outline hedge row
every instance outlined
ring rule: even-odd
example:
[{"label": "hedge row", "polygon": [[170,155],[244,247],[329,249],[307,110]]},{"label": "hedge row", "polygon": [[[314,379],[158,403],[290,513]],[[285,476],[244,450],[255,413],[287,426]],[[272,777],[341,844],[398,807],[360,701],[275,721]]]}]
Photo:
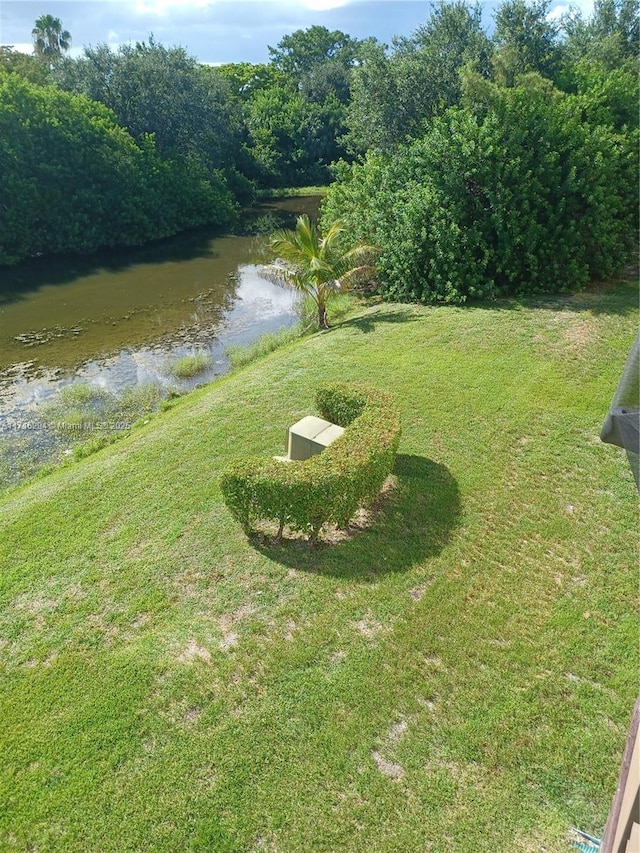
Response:
[{"label": "hedge row", "polygon": [[308,534],[311,539],[316,539],[323,525],[329,523],[345,527],[358,509],[372,504],[393,467],[400,436],[400,417],[389,395],[372,387],[348,383],[330,383],[318,388],[316,401],[322,417],[345,428],[343,435],[321,453],[307,460],[285,462],[274,459],[247,459],[233,463],[222,473],[221,488],[227,507],[248,533],[258,521],[269,520],[278,523],[280,536],[285,527]]}]

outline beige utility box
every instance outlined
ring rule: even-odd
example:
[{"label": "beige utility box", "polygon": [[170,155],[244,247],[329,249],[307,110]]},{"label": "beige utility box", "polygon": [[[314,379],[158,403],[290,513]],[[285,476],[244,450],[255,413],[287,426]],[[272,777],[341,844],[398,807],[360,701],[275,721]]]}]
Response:
[{"label": "beige utility box", "polygon": [[344,428],[315,416],[306,416],[288,429],[288,459],[293,460],[305,460],[321,452],[344,433]]}]

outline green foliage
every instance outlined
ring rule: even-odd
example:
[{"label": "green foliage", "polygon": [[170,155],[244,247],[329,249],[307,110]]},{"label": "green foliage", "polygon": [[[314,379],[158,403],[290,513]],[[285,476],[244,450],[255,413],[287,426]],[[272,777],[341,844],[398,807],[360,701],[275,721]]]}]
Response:
[{"label": "green foliage", "polygon": [[496,77],[512,85],[519,75],[536,71],[549,79],[554,79],[557,71],[560,59],[560,51],[558,41],[559,26],[549,19],[550,0],[503,0],[496,13],[494,39],[497,49],[495,60]]},{"label": "green foliage", "polygon": [[254,178],[262,187],[278,187],[327,183],[329,175],[327,165],[345,153],[336,140],[343,129],[342,122],[344,110],[335,97],[329,97],[322,105],[309,100],[289,82],[276,84],[256,90],[243,107],[248,138],[246,151],[251,163],[246,166],[249,170],[249,177]]},{"label": "green foliage", "polygon": [[0,45],[0,72],[5,71],[9,73],[15,73],[23,77],[33,83],[37,83],[43,85],[49,82],[50,72],[49,66],[46,62],[42,62],[37,56],[25,54],[18,51],[14,50],[12,46],[4,45]]},{"label": "green foliage", "polygon": [[111,110],[84,96],[32,84],[12,73],[0,78],[0,265],[14,264],[30,256],[68,252],[89,253],[102,246],[137,245],[201,224],[227,224],[234,215],[234,205],[222,175],[205,171],[199,162],[186,158],[163,159],[158,156],[153,138],[144,137],[137,143],[125,129],[119,127]]},{"label": "green foliage", "polygon": [[322,329],[327,328],[327,304],[334,295],[345,291],[363,276],[372,275],[373,246],[358,244],[346,251],[341,244],[342,224],[338,221],[332,223],[323,237],[307,215],[298,216],[295,231],[277,231],[270,243],[270,249],[275,259],[272,264],[262,267],[262,274],[279,284],[292,288],[313,301],[317,307],[318,327]]},{"label": "green foliage", "polygon": [[50,60],[55,60],[71,47],[71,34],[62,28],[62,24],[60,19],[50,14],[43,14],[36,20],[32,33],[35,55]]},{"label": "green foliage", "polygon": [[362,165],[338,168],[339,183],[330,189],[323,206],[325,226],[340,217],[351,240],[368,240],[381,248],[378,265],[384,293],[391,298],[463,303],[467,298],[493,298],[500,294],[558,290],[580,287],[590,278],[605,278],[625,262],[633,245],[637,213],[637,165],[634,136],[583,122],[583,100],[561,93],[535,74],[523,78],[516,88],[504,88],[469,74],[464,104],[434,121],[424,138],[398,150],[393,157],[369,155]]},{"label": "green foliage", "polygon": [[274,67],[299,81],[312,69],[328,61],[339,60],[347,67],[353,63],[357,50],[358,42],[342,31],[329,31],[325,26],[315,25],[303,30],[299,30],[284,36],[275,48],[269,47],[270,61]]},{"label": "green foliage", "polygon": [[191,378],[212,367],[213,361],[210,353],[195,353],[195,354],[179,358],[171,364],[170,371],[173,375],[179,378]]},{"label": "green foliage", "polygon": [[372,503],[393,467],[400,436],[400,417],[388,394],[363,385],[338,383],[320,386],[317,397],[318,407],[322,416],[345,427],[345,433],[321,453],[303,462],[283,462],[278,460],[247,459],[230,465],[221,476],[221,488],[227,507],[248,533],[259,520],[272,520],[279,524],[281,532],[285,526],[306,533],[315,540],[322,526],[329,523],[345,527],[357,510]]},{"label": "green foliage", "polygon": [[103,103],[115,113],[118,122],[138,141],[153,133],[158,152],[167,157],[176,155],[197,160],[208,169],[226,169],[234,165],[240,131],[241,117],[233,99],[227,80],[213,69],[200,65],[181,48],[165,48],[150,37],[148,42],[121,46],[114,52],[105,44],[85,48],[83,57],[76,60],[66,59],[55,69],[54,78],[64,90],[82,94]]},{"label": "green foliage", "polygon": [[[585,20],[579,12],[574,11],[562,19],[565,37],[562,47],[565,71],[583,59],[603,65],[609,71],[619,67],[629,59],[637,63],[640,47],[640,5],[637,0],[596,0],[592,17]],[[637,65],[634,66],[637,74]]]},{"label": "green foliage", "polygon": [[362,152],[368,149],[389,150],[409,137],[421,137],[426,122],[460,100],[461,93],[460,70],[468,65],[484,76],[490,75],[492,46],[481,25],[481,6],[453,0],[434,7],[427,22],[410,37],[395,39],[393,52],[388,56],[383,46],[369,41],[363,48],[361,65],[354,71],[351,102],[348,109],[349,145],[353,150]]}]

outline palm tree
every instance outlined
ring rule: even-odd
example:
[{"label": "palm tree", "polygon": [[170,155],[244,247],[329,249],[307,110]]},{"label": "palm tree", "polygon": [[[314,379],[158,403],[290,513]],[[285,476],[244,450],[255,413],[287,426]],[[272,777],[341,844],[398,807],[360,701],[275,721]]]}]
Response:
[{"label": "palm tree", "polygon": [[375,253],[374,247],[360,244],[347,251],[342,250],[338,239],[345,229],[340,222],[334,223],[323,237],[307,215],[298,216],[295,231],[277,231],[270,243],[270,249],[276,259],[272,264],[262,267],[261,272],[271,281],[294,289],[310,297],[316,304],[319,329],[327,329],[327,302],[335,294],[346,291],[356,282],[366,276],[371,277],[374,272],[371,262]]},{"label": "palm tree", "polygon": [[54,17],[53,15],[48,14],[40,16],[35,22],[35,25],[32,31],[32,36],[36,55],[53,59],[61,57],[63,51],[68,51],[71,41],[71,36],[69,32],[62,29],[62,24],[59,18]]}]

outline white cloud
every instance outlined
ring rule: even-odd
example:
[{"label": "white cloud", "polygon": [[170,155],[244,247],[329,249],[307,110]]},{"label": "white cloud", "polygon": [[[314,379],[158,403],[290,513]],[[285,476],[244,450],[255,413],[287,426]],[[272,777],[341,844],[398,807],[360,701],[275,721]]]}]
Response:
[{"label": "white cloud", "polygon": [[[173,11],[189,12],[205,9],[216,4],[217,0],[138,0],[135,5],[135,11],[140,14],[164,16]],[[296,0],[297,3],[312,11],[327,11],[342,7],[348,4],[353,0]],[[273,1],[273,5],[286,7],[294,4],[286,1],[282,3]]]},{"label": "white cloud", "polygon": [[33,45],[32,41],[27,43],[14,43],[9,45],[16,51],[21,53],[28,54],[33,53]]},{"label": "white cloud", "polygon": [[179,10],[188,12],[203,9],[215,4],[216,0],[141,0],[135,4],[135,11],[140,14],[164,16],[173,11]]},{"label": "white cloud", "polygon": [[590,18],[594,10],[594,0],[571,0],[571,2],[565,3],[560,3],[551,10],[546,18],[551,21],[557,21],[565,14],[571,11],[579,11],[584,19]]}]

